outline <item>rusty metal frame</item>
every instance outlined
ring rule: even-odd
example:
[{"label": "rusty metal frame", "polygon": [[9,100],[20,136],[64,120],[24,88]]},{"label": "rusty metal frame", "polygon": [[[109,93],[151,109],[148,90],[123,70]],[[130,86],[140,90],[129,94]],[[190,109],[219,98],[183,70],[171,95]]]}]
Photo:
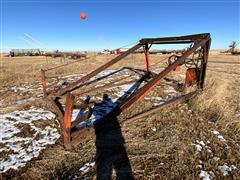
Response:
[{"label": "rusty metal frame", "polygon": [[[156,38],[149,38],[141,39],[138,44],[129,49],[98,68],[80,79],[56,91],[47,91],[47,87],[46,80],[47,79],[46,72],[53,69],[41,70],[42,85],[44,97],[50,101],[55,109],[61,122],[63,129],[64,143],[65,147],[70,148],[74,147],[88,138],[93,132],[92,128],[86,127],[76,131],[72,130],[77,124],[86,119],[90,117],[92,111],[91,104],[87,103],[81,104],[75,104],[74,99],[74,95],[73,91],[79,88],[79,86],[102,71],[113,65],[121,60],[141,47],[144,47],[144,51],[146,62],[146,74],[145,78],[149,80],[146,84],[128,97],[109,113],[110,114],[118,115],[122,112],[131,107],[146,96],[151,90],[159,84],[161,80],[165,78],[170,72],[175,70],[179,66],[184,64],[184,60],[200,48],[204,49],[203,50],[203,58],[201,61],[199,78],[197,80],[197,85],[201,90],[204,86],[204,82],[206,75],[206,71],[209,51],[211,43],[211,38],[209,33],[202,34],[198,34],[185,36],[172,37]],[[194,45],[180,55],[176,60],[157,75],[151,76],[149,50],[152,44],[182,44],[184,43],[192,43]],[[71,122],[73,109],[77,107],[88,109],[88,114],[85,114],[81,119],[77,119]],[[188,94],[178,97],[165,103],[167,105],[172,103],[184,97],[188,97]],[[66,97],[65,106],[65,111],[59,99]],[[155,110],[151,110],[151,112],[155,112]]]}]

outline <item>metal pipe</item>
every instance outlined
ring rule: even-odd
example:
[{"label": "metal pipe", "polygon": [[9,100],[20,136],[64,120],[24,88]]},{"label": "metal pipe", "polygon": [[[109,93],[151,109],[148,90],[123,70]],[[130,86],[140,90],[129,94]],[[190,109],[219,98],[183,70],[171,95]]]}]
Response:
[{"label": "metal pipe", "polygon": [[63,129],[64,135],[64,143],[65,147],[70,148],[71,148],[71,122],[73,110],[74,104],[74,96],[69,93],[67,93],[66,100],[66,105],[64,117]]},{"label": "metal pipe", "polygon": [[145,51],[146,65],[146,70],[149,75],[150,72],[150,59],[149,52],[149,48],[148,44],[145,44]]},{"label": "metal pipe", "polygon": [[46,87],[46,77],[45,72],[42,68],[41,70],[41,82],[43,90],[43,96],[46,97],[47,96]]},{"label": "metal pipe", "polygon": [[170,42],[174,42],[178,41],[179,42],[192,41],[192,42],[196,40],[203,39],[204,39],[210,36],[210,34],[208,33],[204,33],[202,34],[198,34],[182,36],[172,37],[155,38],[144,38],[140,40],[140,44],[141,44],[145,45],[143,44],[150,43],[155,44],[155,42],[166,42],[164,43]]}]

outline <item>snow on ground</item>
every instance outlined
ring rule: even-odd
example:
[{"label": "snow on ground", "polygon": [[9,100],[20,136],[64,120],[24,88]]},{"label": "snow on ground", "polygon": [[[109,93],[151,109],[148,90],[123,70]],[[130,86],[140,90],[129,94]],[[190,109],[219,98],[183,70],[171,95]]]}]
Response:
[{"label": "snow on ground", "polygon": [[[191,144],[195,146],[196,154],[200,156],[201,152],[204,150],[211,156],[209,157],[213,156],[212,153],[212,151],[210,145],[210,141],[203,142],[205,141],[202,140],[196,140],[195,143],[193,143]],[[199,177],[204,180],[210,180],[214,178],[215,177],[215,173],[214,175],[213,171],[206,171],[204,168],[204,161],[200,159],[198,162],[200,163],[197,166],[198,169],[200,169],[200,172]]]},{"label": "snow on ground", "polygon": [[2,104],[4,103],[0,103],[0,108],[4,108],[9,106],[12,105],[18,105],[23,104],[27,102],[35,101],[36,100],[40,98],[35,98],[31,97],[29,98],[25,98],[14,100],[10,102],[6,103]]},{"label": "snow on ground", "polygon": [[[210,141],[196,140],[196,142],[191,144],[196,147],[195,148],[196,154],[197,154],[199,158],[201,158],[202,151],[204,151],[209,154],[209,158],[215,162],[216,162],[220,161],[220,158],[216,155],[212,152],[215,152],[211,149],[211,145]],[[199,177],[205,180],[209,180],[214,178],[215,176],[212,169],[212,171],[206,171],[204,168],[204,161],[200,159],[199,162],[199,165],[196,167],[200,169],[200,172]],[[216,171],[224,176],[228,176],[232,173],[231,172],[237,169],[237,167],[233,165],[229,165],[226,163],[225,163],[222,165],[216,167],[218,168],[214,169],[214,173]],[[211,130],[210,132],[216,136],[220,142],[226,146],[226,150],[230,149],[230,148],[226,143],[226,141],[220,133],[216,130]]]},{"label": "snow on ground", "polygon": [[[93,106],[93,111],[92,115],[88,120],[84,121],[81,122],[78,127],[89,126],[87,127],[92,127],[94,122],[99,119],[100,119],[106,115],[110,112],[120,103],[123,98],[127,97],[127,96],[132,93],[128,90],[130,89],[130,91],[132,87],[135,88],[134,85],[135,84],[126,84],[128,85],[124,85],[117,87],[121,89],[121,91],[114,94],[118,97],[112,100],[107,94],[106,96],[102,98],[102,102],[100,103],[95,103],[94,108]],[[80,110],[74,109],[72,119],[72,121],[79,117],[85,113],[85,110]]]},{"label": "snow on ground", "polygon": [[0,164],[0,173],[5,172],[11,168],[16,169],[25,166],[26,162],[30,160],[35,157],[38,157],[41,151],[46,148],[46,146],[50,144],[54,144],[55,142],[60,136],[56,128],[53,128],[48,125],[43,126],[37,125],[37,122],[49,121],[55,118],[55,114],[49,111],[39,108],[32,107],[27,110],[18,110],[8,113],[4,114],[0,114],[0,126],[1,132],[0,153],[1,157]]},{"label": "snow on ground", "polygon": [[36,84],[24,83],[18,86],[15,85],[15,86],[10,87],[10,90],[16,93],[17,93],[22,96],[26,94],[33,95],[35,95],[37,97],[43,97],[42,92],[42,88],[40,83]]},{"label": "snow on ground", "polygon": [[224,138],[218,131],[214,130],[210,132],[213,133],[211,134],[217,135],[218,139],[223,142],[227,142],[226,141]]},{"label": "snow on ground", "polygon": [[185,79],[186,75],[184,74],[178,74],[181,78]]},{"label": "snow on ground", "polygon": [[108,83],[113,80],[113,81],[118,79],[122,77],[126,77],[126,78],[130,76],[134,79],[134,78],[138,78],[140,77],[139,74],[135,73],[128,68],[120,68],[122,69],[114,70],[106,70],[102,72],[101,72],[95,76],[91,78],[86,82],[83,84],[87,84],[95,82],[100,82],[101,80],[101,84],[105,84]]},{"label": "snow on ground", "polygon": [[[212,178],[212,177],[207,171],[201,170],[200,175],[199,173],[199,177],[203,179],[204,180],[211,180]],[[212,171],[211,173],[213,173]]]},{"label": "snow on ground", "polygon": [[[32,84],[28,82],[27,82],[16,85],[12,85],[8,87],[3,87],[0,92],[0,93],[4,93],[2,99],[0,99],[0,108],[4,108],[9,106],[16,105],[24,104],[24,103],[32,101],[43,97],[42,88],[41,84],[39,83]],[[10,100],[9,98],[10,96]]]},{"label": "snow on ground", "polygon": [[95,162],[89,162],[85,164],[78,170],[83,174],[86,174],[91,168],[95,166]]},{"label": "snow on ground", "polygon": [[[55,115],[49,111],[39,108],[39,109],[32,107],[27,110],[15,111],[5,114],[1,114],[0,119],[0,125],[2,130],[1,134],[0,153],[1,161],[0,172],[5,172],[11,168],[16,169],[25,165],[26,162],[39,155],[42,149],[43,149],[49,144],[54,144],[59,137],[60,136],[55,128],[51,128],[48,123],[43,128],[36,125],[36,121],[48,121],[55,118]],[[123,68],[119,70],[107,70],[98,74],[98,75],[84,83],[85,84],[97,83],[95,87],[110,83],[116,83],[120,82],[119,79],[126,78],[129,80],[136,80],[136,82],[124,84],[116,87],[109,88],[106,90],[110,91],[114,98],[106,96],[104,97],[95,96],[91,97],[91,100],[95,99],[100,101],[100,103],[95,103],[92,116],[86,121],[81,122],[78,126],[88,126],[92,127],[94,122],[107,114],[138,88],[143,86],[146,82],[139,80],[144,73],[138,70],[126,68]],[[42,89],[40,83],[34,85],[29,83],[24,83],[18,86],[12,86],[10,90],[22,96],[30,95],[31,98],[24,98],[14,103],[21,104],[34,99],[31,95],[36,95],[38,97],[42,97]],[[61,85],[66,85],[81,78],[84,74],[75,74],[73,75],[69,75],[59,78]],[[170,96],[175,96],[178,92],[170,85],[164,86],[164,91]],[[159,105],[164,102],[163,97],[151,97],[150,101],[153,101],[155,106]],[[73,112],[72,121],[83,114],[87,110],[80,110],[75,109]],[[48,84],[56,82],[53,78]],[[154,127],[152,130],[157,131]],[[27,130],[27,133],[22,132]]]},{"label": "snow on ground", "polygon": [[165,103],[162,101],[158,102],[160,103],[156,103],[152,104],[155,106],[159,106]]},{"label": "snow on ground", "polygon": [[175,88],[169,85],[165,85],[164,87],[164,91],[167,95],[168,93],[168,96],[172,97],[176,97],[176,96],[180,95],[179,92],[174,89]]},{"label": "snow on ground", "polygon": [[85,75],[83,74],[70,74],[72,75],[67,75],[62,77],[61,79],[67,80],[70,81],[75,81],[79,79],[81,77]]},{"label": "snow on ground", "polygon": [[95,166],[95,162],[94,161],[92,162],[88,162],[84,164],[84,165],[79,168],[80,175],[70,175],[66,178],[62,177],[62,179],[67,179],[76,180],[80,179],[83,180],[87,180],[91,179],[88,174],[94,167]]},{"label": "snow on ground", "polygon": [[191,145],[194,145],[195,147],[197,155],[199,153],[204,149],[208,150],[206,151],[210,153],[212,152],[211,149],[210,145],[209,147],[210,143],[209,141],[205,142],[202,140],[196,140],[196,142]]},{"label": "snow on ground", "polygon": [[218,168],[221,172],[223,175],[223,176],[227,176],[230,175],[230,174],[232,171],[237,169],[237,167],[233,165],[229,166],[228,166],[226,162],[223,166],[218,166]]}]

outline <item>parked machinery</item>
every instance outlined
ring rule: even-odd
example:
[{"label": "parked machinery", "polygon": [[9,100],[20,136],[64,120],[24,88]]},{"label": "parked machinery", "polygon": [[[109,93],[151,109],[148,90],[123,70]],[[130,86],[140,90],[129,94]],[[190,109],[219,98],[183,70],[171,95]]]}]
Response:
[{"label": "parked machinery", "polygon": [[37,56],[42,55],[42,51],[41,53],[40,49],[12,49],[9,54],[10,57],[23,56]]}]

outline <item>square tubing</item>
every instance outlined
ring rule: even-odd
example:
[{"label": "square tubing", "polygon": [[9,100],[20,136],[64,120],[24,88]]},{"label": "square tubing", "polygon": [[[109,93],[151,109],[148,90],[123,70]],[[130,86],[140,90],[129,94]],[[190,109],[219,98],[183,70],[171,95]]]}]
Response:
[{"label": "square tubing", "polygon": [[200,69],[199,80],[197,84],[199,89],[200,88],[201,88],[202,81],[203,75],[204,64],[206,60],[206,45],[205,45],[201,48],[203,48],[203,59],[201,61],[201,65]]},{"label": "square tubing", "polygon": [[149,48],[148,44],[145,44],[145,52],[146,64],[146,68],[147,74],[150,74],[150,59],[149,52]]},{"label": "square tubing", "polygon": [[57,114],[60,119],[61,125],[63,125],[64,119],[64,111],[62,105],[59,101],[58,97],[49,97],[49,102],[51,103]]},{"label": "square tubing", "polygon": [[163,42],[167,44],[169,41],[169,43],[172,42],[176,43],[177,42],[185,42],[190,41],[192,42],[199,39],[204,39],[211,35],[208,33],[204,33],[202,34],[198,34],[182,36],[173,37],[169,37],[155,38],[145,38],[140,40],[141,45],[142,44],[149,43],[153,44]]},{"label": "square tubing", "polygon": [[66,100],[66,105],[64,117],[63,129],[64,139],[64,144],[66,148],[71,148],[71,122],[73,110],[74,104],[74,97],[71,93],[67,93]]},{"label": "square tubing", "polygon": [[209,53],[211,43],[211,39],[209,39],[209,40],[205,45],[203,48],[204,52],[203,50],[203,60],[201,68],[201,73],[200,75],[199,86],[202,90],[204,86],[204,84],[206,73],[207,66]]},{"label": "square tubing", "polygon": [[46,97],[47,96],[46,87],[46,77],[45,72],[42,68],[41,70],[41,82],[43,90],[43,96]]}]

